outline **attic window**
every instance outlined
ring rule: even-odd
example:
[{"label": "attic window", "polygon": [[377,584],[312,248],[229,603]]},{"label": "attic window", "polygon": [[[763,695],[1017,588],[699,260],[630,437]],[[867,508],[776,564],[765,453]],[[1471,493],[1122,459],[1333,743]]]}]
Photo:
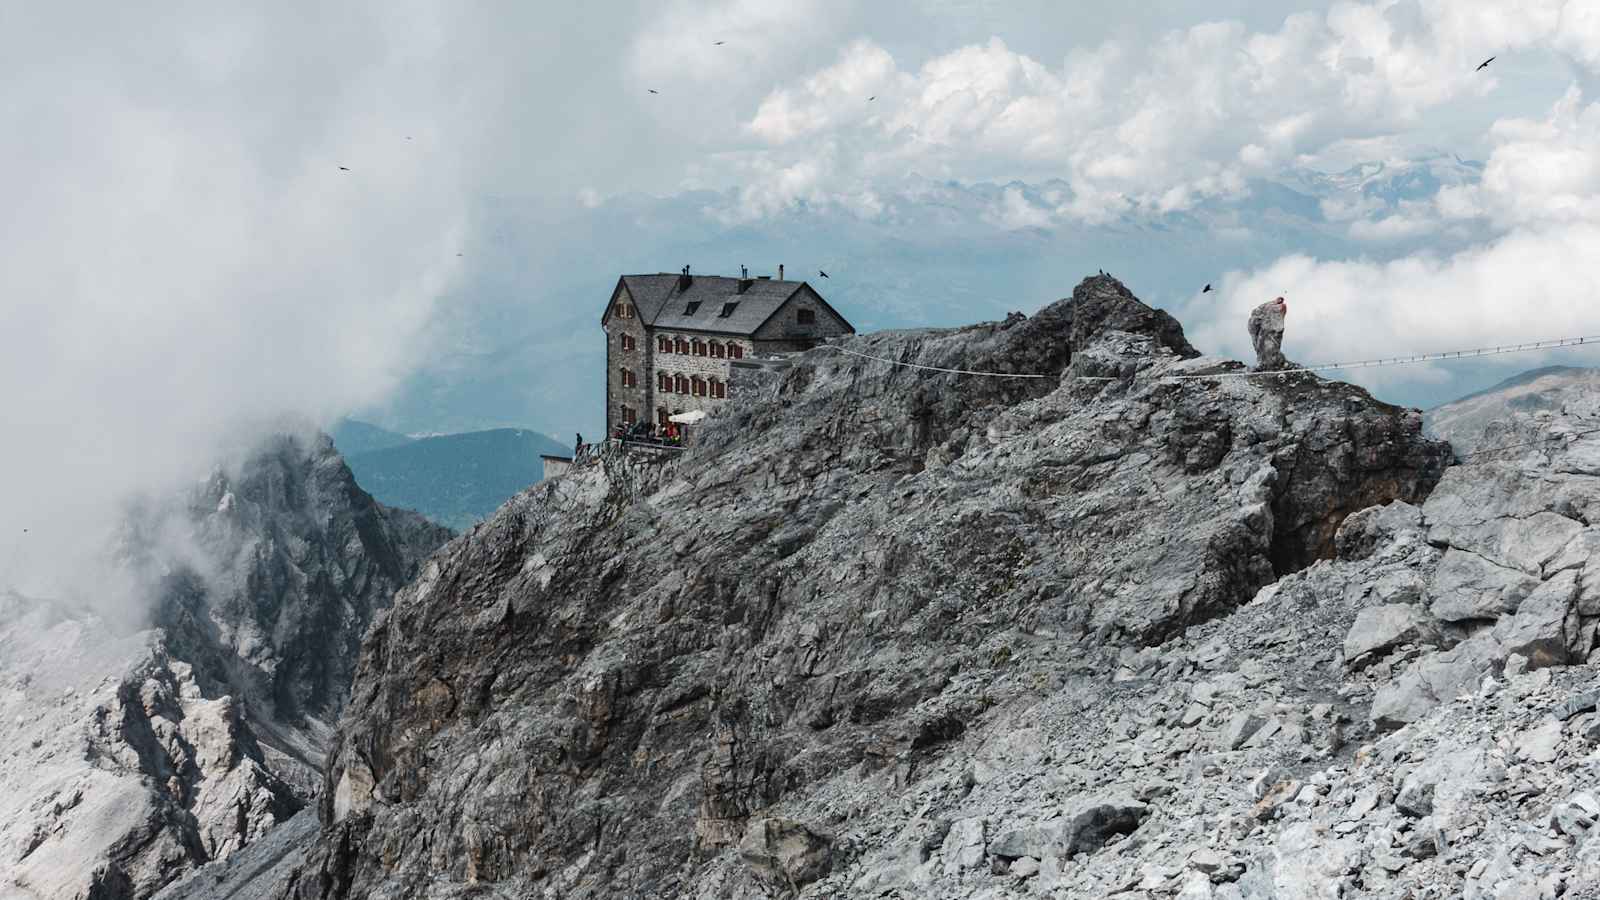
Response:
[{"label": "attic window", "polygon": [[684,314],[686,316],[691,316],[695,315],[702,301],[692,301],[687,303]]},{"label": "attic window", "polygon": [[633,317],[631,307],[625,302],[623,302],[618,304],[617,313],[618,317],[624,319],[629,319]]},{"label": "attic window", "polygon": [[811,325],[815,324],[816,318],[814,310],[801,308],[797,312],[797,320],[799,324],[806,325]]},{"label": "attic window", "polygon": [[723,306],[719,316],[725,318],[730,316],[736,309],[738,305],[737,301],[725,303]]}]

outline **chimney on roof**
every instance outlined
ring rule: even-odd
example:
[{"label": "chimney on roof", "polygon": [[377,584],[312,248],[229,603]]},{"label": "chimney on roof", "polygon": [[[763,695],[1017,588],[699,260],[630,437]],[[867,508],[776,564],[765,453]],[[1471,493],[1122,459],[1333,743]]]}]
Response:
[{"label": "chimney on roof", "polygon": [[784,265],[779,263],[778,270],[778,280],[780,281],[784,280]]},{"label": "chimney on roof", "polygon": [[687,290],[692,282],[692,278],[689,265],[685,265],[682,270],[678,282],[678,290],[681,292]]},{"label": "chimney on roof", "polygon": [[753,280],[749,278],[748,271],[746,266],[741,265],[741,273],[737,288],[737,293],[741,295],[747,291],[749,287],[753,284]]}]

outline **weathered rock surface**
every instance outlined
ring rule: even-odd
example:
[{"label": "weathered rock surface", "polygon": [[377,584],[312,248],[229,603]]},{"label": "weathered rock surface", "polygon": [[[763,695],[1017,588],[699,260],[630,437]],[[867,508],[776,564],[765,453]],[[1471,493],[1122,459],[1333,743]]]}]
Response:
[{"label": "weathered rock surface", "polygon": [[[1058,381],[935,376],[820,349],[801,358],[771,395],[710,423],[687,458],[658,470],[610,457],[526,492],[431,562],[372,632],[332,757],[322,807],[326,828],[292,890],[299,897],[441,894],[469,882],[555,897],[760,896],[769,888],[738,852],[754,820],[785,819],[833,834],[830,871],[799,890],[809,897],[906,890],[933,897],[1016,881],[1080,896],[1145,878],[1122,862],[1161,846],[1189,805],[1168,800],[1222,753],[1274,759],[1339,746],[1340,715],[1312,716],[1290,674],[1316,666],[1317,701],[1338,697],[1340,646],[1358,600],[1321,615],[1286,580],[1335,556],[1338,529],[1351,512],[1395,500],[1421,502],[1442,472],[1448,449],[1422,438],[1420,416],[1315,376],[1170,380],[1160,375],[1242,371],[1240,364],[1198,357],[1171,318],[1140,304],[1112,279],[1096,278],[1031,318],[952,331],[881,334],[853,340],[859,351],[929,365],[996,371],[1067,373]],[[1188,641],[1258,606],[1294,623],[1283,673],[1234,669],[1246,649]],[[1237,751],[1216,751],[1215,727],[1246,710],[1263,722]],[[1408,530],[1404,552],[1374,537],[1373,559],[1439,553]],[[1143,776],[1187,759],[1198,768],[1164,787]],[[1202,671],[1217,675],[1209,708],[1187,689]],[[1044,837],[1003,838],[999,823],[1030,822]],[[1189,728],[1178,721],[1191,705],[1203,711]]]},{"label": "weathered rock surface", "polygon": [[233,472],[219,472],[189,496],[130,520],[125,543],[131,569],[156,572],[154,628],[123,627],[93,612],[13,595],[0,596],[0,843],[0,897],[141,899],[206,861],[222,859],[258,841],[316,797],[323,751],[346,696],[356,647],[372,616],[415,571],[418,561],[448,536],[416,515],[382,508],[360,490],[325,438],[310,448],[299,439],[283,438],[260,450]]}]

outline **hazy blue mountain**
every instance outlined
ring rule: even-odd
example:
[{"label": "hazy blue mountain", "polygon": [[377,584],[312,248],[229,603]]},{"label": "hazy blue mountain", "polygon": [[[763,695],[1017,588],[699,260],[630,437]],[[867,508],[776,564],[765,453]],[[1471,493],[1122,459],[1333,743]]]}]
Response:
[{"label": "hazy blue mountain", "polygon": [[387,430],[363,421],[345,418],[329,430],[338,451],[347,458],[353,455],[379,450],[411,443],[414,439],[406,435]]},{"label": "hazy blue mountain", "polygon": [[437,523],[459,530],[467,529],[497,509],[507,498],[542,479],[541,454],[568,455],[572,448],[542,434],[524,429],[498,429],[409,440],[401,445],[347,455],[346,460],[360,486],[387,505],[415,510]]}]

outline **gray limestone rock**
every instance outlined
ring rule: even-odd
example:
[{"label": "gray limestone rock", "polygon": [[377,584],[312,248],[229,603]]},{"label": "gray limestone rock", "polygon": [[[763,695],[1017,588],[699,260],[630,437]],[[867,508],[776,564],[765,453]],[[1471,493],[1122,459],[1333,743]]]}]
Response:
[{"label": "gray limestone rock", "polygon": [[1133,833],[1149,814],[1149,806],[1129,797],[1108,796],[1084,798],[1073,802],[1064,811],[1060,823],[1052,826],[1054,845],[1061,855],[1067,857],[1097,850],[1113,836]]},{"label": "gray limestone rock", "polygon": [[1448,550],[1434,573],[1428,588],[1430,610],[1435,617],[1446,622],[1491,619],[1516,611],[1520,603],[1540,584],[1537,578],[1514,569],[1499,565],[1473,552],[1453,548]]},{"label": "gray limestone rock", "polygon": [[1422,718],[1438,705],[1477,691],[1483,680],[1505,658],[1505,652],[1492,635],[1479,634],[1449,650],[1427,655],[1412,664],[1398,676],[1381,687],[1373,699],[1369,715],[1375,726],[1381,729],[1397,728]]},{"label": "gray limestone rock", "polygon": [[1362,609],[1344,640],[1343,652],[1347,662],[1356,661],[1367,654],[1389,649],[1402,643],[1423,641],[1435,633],[1432,620],[1422,611],[1408,605],[1386,604]]},{"label": "gray limestone rock", "polygon": [[1520,603],[1515,615],[1505,622],[1505,628],[1497,629],[1496,638],[1508,653],[1517,653],[1526,658],[1530,669],[1565,664],[1569,657],[1569,649],[1576,641],[1577,618],[1573,606],[1577,590],[1577,571],[1568,568],[1541,584]]},{"label": "gray limestone rock", "polygon": [[739,846],[739,854],[759,878],[793,889],[811,883],[826,875],[833,865],[832,838],[813,830],[803,823],[781,818],[764,818],[751,821]]},{"label": "gray limestone rock", "polygon": [[1551,715],[1558,720],[1565,721],[1585,712],[1595,710],[1600,703],[1600,691],[1584,691],[1573,695],[1562,701],[1551,708]]}]

